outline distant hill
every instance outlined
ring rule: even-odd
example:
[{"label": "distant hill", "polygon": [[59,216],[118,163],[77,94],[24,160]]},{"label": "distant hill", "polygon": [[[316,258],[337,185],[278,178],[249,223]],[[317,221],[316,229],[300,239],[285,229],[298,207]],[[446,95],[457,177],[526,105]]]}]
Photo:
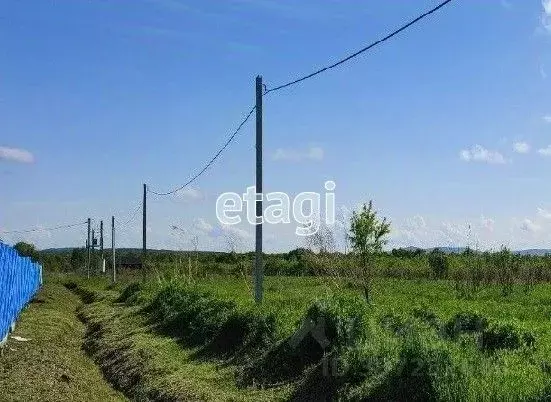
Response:
[{"label": "distant hill", "polygon": [[[462,253],[467,249],[464,247],[453,247],[449,246],[443,247],[425,248],[421,248],[410,246],[402,249],[410,251],[421,249],[427,252],[430,252],[436,248],[445,253],[452,254],[457,254]],[[512,252],[519,255],[541,256],[551,255],[551,249],[526,249],[522,250],[518,250]],[[66,247],[62,248],[52,248],[41,250],[44,253],[58,253],[71,252],[73,248],[71,247]],[[130,252],[141,253],[141,248],[117,248],[117,251],[122,252]],[[148,249],[149,252],[166,253],[174,252],[182,250],[151,249]],[[199,253],[208,253],[215,254],[222,253],[224,252],[199,251]],[[105,250],[109,251],[111,247],[106,247]],[[189,250],[185,251],[183,252],[190,252]],[[95,249],[99,251],[99,248]]]},{"label": "distant hill", "polygon": [[[544,256],[550,254],[551,256],[551,249],[525,249],[523,250],[516,250],[512,252],[519,255]],[[429,248],[421,249],[427,252],[430,252],[436,248],[441,251],[445,253],[454,254],[462,253],[467,249],[464,247],[437,247],[433,248]],[[411,246],[404,248],[409,251],[414,251],[420,248]]]},{"label": "distant hill", "polygon": [[523,255],[542,256],[549,254],[551,255],[551,249],[527,249],[525,250],[521,250],[515,251],[516,254]]}]

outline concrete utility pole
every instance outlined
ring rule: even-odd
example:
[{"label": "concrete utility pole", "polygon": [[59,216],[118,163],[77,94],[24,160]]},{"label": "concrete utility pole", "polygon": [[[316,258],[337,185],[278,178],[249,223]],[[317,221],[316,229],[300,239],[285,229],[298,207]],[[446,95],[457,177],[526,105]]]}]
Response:
[{"label": "concrete utility pole", "polygon": [[104,252],[104,248],[103,229],[103,220],[101,220],[100,223],[100,244],[101,262],[101,267],[102,273],[105,273],[105,267]]},{"label": "concrete utility pole", "polygon": [[146,282],[146,268],[147,246],[146,238],[147,216],[147,187],[145,183],[143,185],[143,208],[142,231],[143,242],[142,257],[142,271],[143,281]]},{"label": "concrete utility pole", "polygon": [[256,80],[256,191],[257,195],[256,202],[255,259],[254,275],[255,297],[256,303],[261,304],[263,297],[263,279],[262,242],[262,222],[263,210],[262,199],[263,195],[262,164],[262,152],[263,126],[262,122],[263,110],[262,112],[263,90],[262,77],[257,75]]},{"label": "concrete utility pole", "polygon": [[[97,240],[95,236],[95,229],[92,229],[92,233],[91,235],[92,239],[91,244],[91,259],[94,260],[95,258],[95,247],[97,243]],[[91,266],[93,265],[91,264],[90,264]]]},{"label": "concrete utility pole", "polygon": [[112,275],[112,280],[114,284],[116,281],[116,268],[115,247],[115,218],[116,217],[112,216],[112,226],[111,224],[112,230],[111,236],[112,242],[112,270],[113,268]]},{"label": "concrete utility pole", "polygon": [[87,270],[87,277],[90,278],[90,263],[91,265],[90,256],[90,245],[91,239],[90,241],[91,231],[91,218],[87,218],[87,240],[86,244],[87,256],[87,262],[86,266]]}]

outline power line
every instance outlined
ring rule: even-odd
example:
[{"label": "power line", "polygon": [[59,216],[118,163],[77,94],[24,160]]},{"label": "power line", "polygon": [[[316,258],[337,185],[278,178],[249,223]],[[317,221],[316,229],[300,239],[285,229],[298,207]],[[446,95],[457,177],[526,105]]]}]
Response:
[{"label": "power line", "polygon": [[128,220],[121,224],[120,226],[125,226],[127,225],[135,219],[139,210],[140,210],[142,206],[141,203],[138,203],[138,204],[134,210],[131,214]]},{"label": "power line", "polygon": [[251,110],[241,122],[236,129],[224,144],[213,157],[199,172],[189,179],[186,183],[179,187],[167,192],[158,192],[151,190],[147,185],[147,191],[153,194],[160,196],[165,196],[173,194],[181,190],[189,185],[201,176],[215,161],[233,140],[241,129],[245,124],[256,109],[256,106],[253,106]]},{"label": "power line", "polygon": [[64,225],[48,228],[39,228],[24,230],[4,231],[0,231],[0,234],[17,234],[34,232],[43,231],[52,231],[62,229],[69,228],[82,225],[87,224],[86,220],[85,222],[81,222],[72,224]]},{"label": "power line", "polygon": [[268,94],[268,93],[280,90],[299,83],[322,73],[328,70],[336,67],[356,57],[370,49],[386,41],[410,27],[424,18],[435,12],[449,3],[454,0],[446,0],[430,10],[424,13],[383,37],[368,45],[356,52],[328,66],[322,68],[314,72],[289,82],[270,89],[265,89],[264,95]]}]

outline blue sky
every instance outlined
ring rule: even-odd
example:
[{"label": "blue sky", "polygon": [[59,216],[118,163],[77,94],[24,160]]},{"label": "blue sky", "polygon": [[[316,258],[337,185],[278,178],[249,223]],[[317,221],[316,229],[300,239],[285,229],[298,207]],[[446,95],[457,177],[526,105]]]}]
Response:
[{"label": "blue sky", "polygon": [[[254,103],[254,77],[260,73],[269,88],[341,58],[437,4],[433,1],[322,1],[230,0],[226,1],[146,0],[127,2],[68,1],[0,1],[0,231],[48,227],[93,218],[95,223],[114,214],[119,221],[128,220],[140,201],[142,182],[164,192],[186,181],[217,150]],[[302,191],[322,191],[325,180],[335,180],[337,204],[346,211],[372,198],[379,212],[392,220],[392,245],[476,245],[483,247],[548,247],[551,243],[551,189],[548,177],[551,165],[551,1],[499,1],[457,0],[408,31],[339,68],[291,88],[271,94],[264,99],[264,191],[284,191],[292,195]],[[240,237],[241,250],[252,245],[252,227],[216,228],[215,207],[216,196],[225,191],[243,192],[254,183],[254,118],[207,174],[187,190],[172,197],[150,197],[148,226],[150,247],[189,248],[192,236],[199,235],[199,248],[225,249],[225,229]],[[84,227],[62,231],[43,231],[22,235],[0,235],[6,241],[30,240],[42,248],[84,244]],[[292,226],[266,226],[266,250],[287,250],[301,244]],[[119,245],[140,247],[140,216],[119,230]],[[173,224],[187,232],[171,230]]]}]

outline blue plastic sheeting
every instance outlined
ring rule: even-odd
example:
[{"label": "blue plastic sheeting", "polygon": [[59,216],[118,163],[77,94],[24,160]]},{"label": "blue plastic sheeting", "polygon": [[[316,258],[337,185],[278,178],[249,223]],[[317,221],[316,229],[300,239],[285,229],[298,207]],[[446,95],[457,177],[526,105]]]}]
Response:
[{"label": "blue plastic sheeting", "polygon": [[41,265],[33,262],[29,257],[20,257],[16,250],[11,247],[0,242],[0,342],[8,335],[11,326],[16,320],[24,306],[32,299],[42,284],[42,269]]}]

